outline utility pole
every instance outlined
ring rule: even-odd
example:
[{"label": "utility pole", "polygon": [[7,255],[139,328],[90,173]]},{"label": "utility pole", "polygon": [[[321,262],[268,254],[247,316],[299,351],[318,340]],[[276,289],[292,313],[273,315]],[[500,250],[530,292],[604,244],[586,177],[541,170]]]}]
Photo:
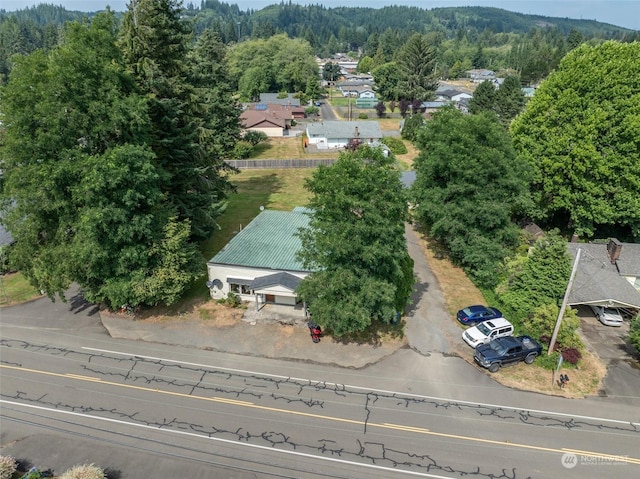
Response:
[{"label": "utility pole", "polygon": [[563,300],[549,346],[548,355],[552,353],[557,337],[564,313],[566,309],[568,298],[570,293],[581,254],[581,248],[578,248],[576,256],[568,283]]}]

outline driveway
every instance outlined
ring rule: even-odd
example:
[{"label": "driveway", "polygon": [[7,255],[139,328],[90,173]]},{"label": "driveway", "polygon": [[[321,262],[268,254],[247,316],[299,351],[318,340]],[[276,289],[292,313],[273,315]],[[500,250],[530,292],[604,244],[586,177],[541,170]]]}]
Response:
[{"label": "driveway", "polygon": [[602,397],[630,398],[637,397],[637,386],[640,375],[640,358],[633,347],[627,340],[630,324],[626,320],[621,327],[614,327],[606,326],[599,322],[589,307],[580,305],[577,310],[581,321],[581,332],[587,348],[601,359],[607,368],[607,373],[598,394]]}]

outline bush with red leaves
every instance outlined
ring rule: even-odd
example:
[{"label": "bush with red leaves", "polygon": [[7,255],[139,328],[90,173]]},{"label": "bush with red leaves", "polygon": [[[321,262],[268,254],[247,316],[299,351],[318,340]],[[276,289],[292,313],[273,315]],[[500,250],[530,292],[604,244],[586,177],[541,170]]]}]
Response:
[{"label": "bush with red leaves", "polygon": [[574,365],[578,363],[582,356],[579,350],[575,348],[567,348],[561,351],[561,353],[564,361],[568,362]]}]

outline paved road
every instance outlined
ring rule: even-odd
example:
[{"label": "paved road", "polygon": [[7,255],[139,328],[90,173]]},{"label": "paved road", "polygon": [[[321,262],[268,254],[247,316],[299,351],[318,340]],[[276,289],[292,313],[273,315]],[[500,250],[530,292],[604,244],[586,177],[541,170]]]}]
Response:
[{"label": "paved road", "polygon": [[[575,401],[503,388],[454,355],[449,338],[459,333],[446,314],[441,293],[420,252],[414,234],[409,228],[406,233],[419,280],[407,324],[408,347],[391,352],[381,348],[335,344],[327,340],[312,346],[306,332],[295,331],[284,341],[269,340],[262,327],[246,325],[236,335],[171,326],[125,331],[139,340],[115,339],[106,331],[97,309],[75,294],[69,303],[51,303],[45,299],[2,311],[0,322],[2,342],[2,451],[59,471],[86,461],[112,466],[112,477],[275,477],[314,477],[314,471],[323,477],[403,477],[397,470],[405,467],[426,477],[498,476],[513,477],[601,477],[602,465],[615,463],[615,477],[637,477],[640,422],[638,403],[599,398]],[[575,454],[575,468],[562,467],[563,453]],[[298,456],[272,450],[288,448],[321,457]],[[181,341],[202,346],[205,350],[180,346]],[[223,353],[252,346],[241,355]],[[287,361],[257,357],[261,355],[291,359]],[[255,446],[268,446],[256,455]],[[313,365],[301,360],[316,357]],[[629,456],[612,461],[611,455]]]},{"label": "paved road", "polygon": [[[454,400],[390,390],[387,371],[376,380],[366,371],[368,387],[334,381],[330,370],[308,369],[303,376],[266,374],[249,368],[261,361],[253,357],[242,369],[223,366],[207,354],[197,355],[199,362],[183,361],[184,349],[156,346],[152,357],[135,350],[134,342],[113,342],[108,350],[97,347],[103,342],[84,337],[80,346],[55,346],[56,342],[71,344],[71,336],[51,332],[48,345],[12,337],[18,330],[9,327],[9,338],[2,338],[2,373],[3,443],[20,440],[6,447],[4,453],[21,452],[61,471],[79,455],[86,461],[104,460],[102,444],[115,452],[107,461],[121,478],[150,476],[167,477],[164,468],[177,469],[171,458],[177,459],[189,477],[230,477],[230,470],[255,473],[257,477],[364,477],[405,477],[405,472],[420,477],[464,477],[471,474],[481,477],[497,477],[509,470],[508,477],[583,477],[588,470],[565,471],[561,459],[569,446],[578,459],[616,456],[616,478],[637,477],[639,426],[600,417],[576,417],[549,410],[541,411]],[[81,438],[84,442],[60,455],[59,439],[44,447],[42,430],[50,440],[60,436]],[[25,437],[20,425],[42,429],[39,435]],[[140,463],[140,454],[158,456],[149,463]]]}]

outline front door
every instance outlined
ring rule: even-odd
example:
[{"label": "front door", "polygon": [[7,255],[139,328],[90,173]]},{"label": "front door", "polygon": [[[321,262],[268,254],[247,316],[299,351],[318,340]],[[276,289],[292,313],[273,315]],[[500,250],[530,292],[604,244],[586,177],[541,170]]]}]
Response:
[{"label": "front door", "polygon": [[275,295],[265,294],[265,302],[268,303],[275,303]]}]

